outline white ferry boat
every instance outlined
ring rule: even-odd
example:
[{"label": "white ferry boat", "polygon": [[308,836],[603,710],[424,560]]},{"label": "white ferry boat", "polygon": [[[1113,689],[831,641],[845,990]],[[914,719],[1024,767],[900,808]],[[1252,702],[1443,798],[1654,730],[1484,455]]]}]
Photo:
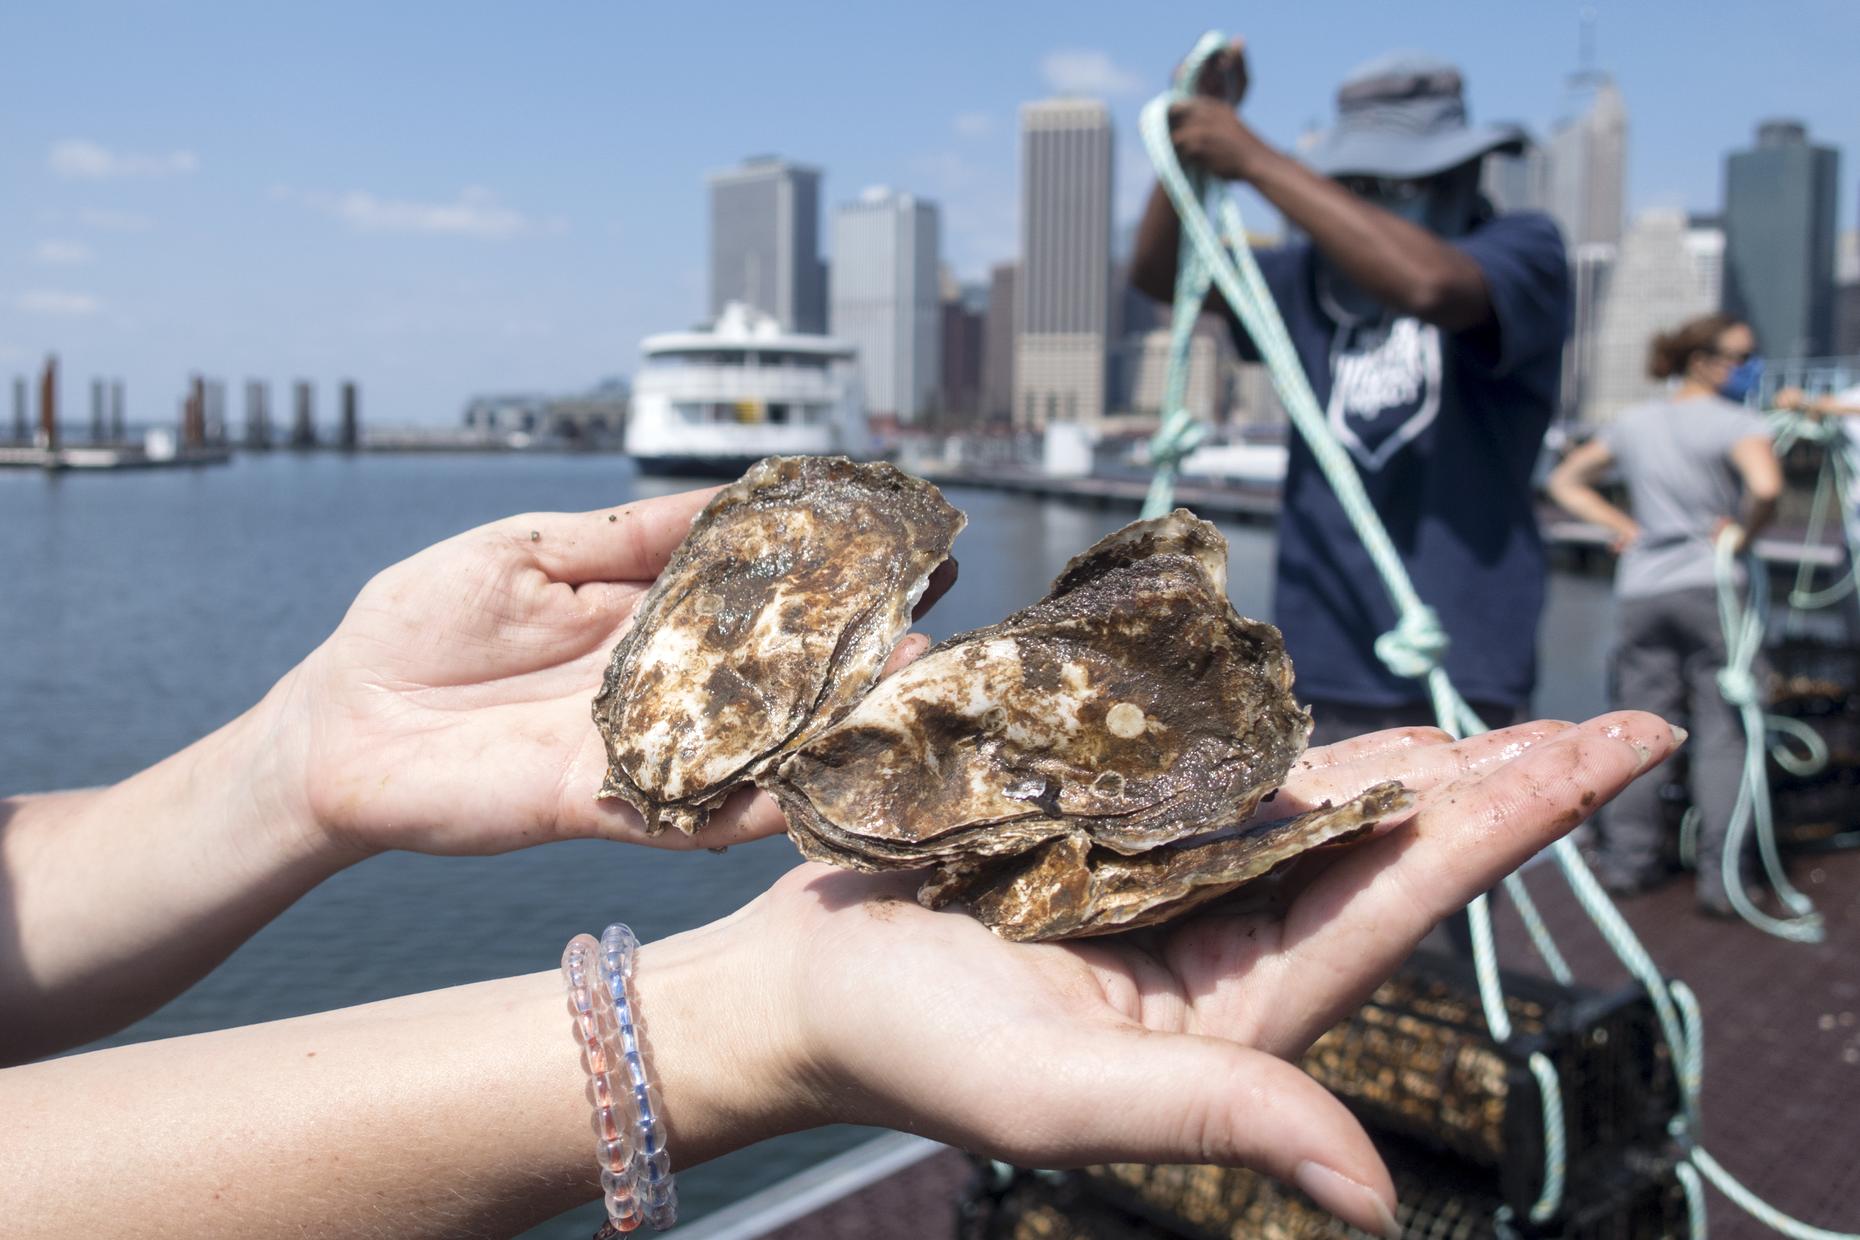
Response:
[{"label": "white ferry boat", "polygon": [[855,348],[851,343],[831,337],[783,332],[774,318],[743,303],[731,302],[709,330],[656,334],[642,341],[642,365],[634,384],[625,437],[626,451],[645,473],[734,475],[754,461],[772,454],[845,454],[856,458],[874,456],[875,446],[865,419]]}]

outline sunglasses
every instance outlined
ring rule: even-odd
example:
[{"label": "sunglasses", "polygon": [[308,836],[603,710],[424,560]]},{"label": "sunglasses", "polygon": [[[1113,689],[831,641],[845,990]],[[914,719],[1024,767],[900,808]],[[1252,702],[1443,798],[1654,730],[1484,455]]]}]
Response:
[{"label": "sunglasses", "polygon": [[1728,362],[1734,365],[1741,365],[1755,357],[1757,353],[1753,350],[1734,352],[1713,348],[1709,350],[1710,355]]},{"label": "sunglasses", "polygon": [[1428,192],[1431,182],[1428,178],[1413,179],[1363,176],[1346,176],[1338,178],[1339,184],[1356,196],[1373,201],[1391,203],[1410,203],[1418,200]]}]

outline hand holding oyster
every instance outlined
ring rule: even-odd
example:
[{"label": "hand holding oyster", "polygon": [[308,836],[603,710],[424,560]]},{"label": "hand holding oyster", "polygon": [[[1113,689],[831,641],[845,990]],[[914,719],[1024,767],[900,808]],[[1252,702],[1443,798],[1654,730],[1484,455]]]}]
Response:
[{"label": "hand holding oyster", "polygon": [[607,795],[625,796],[652,823],[699,829],[706,808],[746,780],[774,794],[804,855],[858,871],[930,869],[918,899],[934,908],[956,901],[1008,939],[1063,939],[1155,924],[1239,887],[1313,847],[1357,837],[1408,805],[1407,792],[1392,782],[1284,822],[1239,830],[1304,749],[1311,722],[1292,697],[1292,670],[1276,628],[1238,615],[1225,595],[1226,542],[1214,527],[1183,510],[1116,531],[1068,563],[1046,598],[992,626],[949,639],[897,674],[873,684],[928,577],[963,524],[934,488],[884,465],[772,457],[707,507],[618,647],[594,711],[611,755]]}]

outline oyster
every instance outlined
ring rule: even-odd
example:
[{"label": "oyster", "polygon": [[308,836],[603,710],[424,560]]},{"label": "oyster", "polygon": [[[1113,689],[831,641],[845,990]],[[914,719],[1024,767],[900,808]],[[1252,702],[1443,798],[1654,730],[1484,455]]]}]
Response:
[{"label": "oyster", "polygon": [[1095,845],[1077,834],[1059,837],[1026,854],[1000,862],[945,870],[923,888],[919,898],[932,909],[959,901],[999,936],[1016,941],[1059,939],[1111,933],[1162,923],[1264,876],[1313,848],[1345,843],[1368,834],[1379,822],[1411,807],[1413,797],[1399,782],[1384,782],[1339,805],[1326,804],[1297,817],[1240,832],[1186,841],[1129,857]]},{"label": "oyster", "polygon": [[[807,857],[865,871],[937,867],[921,898],[967,891],[1021,891],[1050,877],[1077,885],[1078,867],[1116,866],[1115,858],[1146,858],[1114,869],[1120,910],[1045,919],[1029,937],[1056,937],[1144,923],[1143,875],[1156,880],[1148,908],[1170,909],[1219,884],[1195,880],[1209,858],[1236,865],[1226,852],[1147,858],[1154,849],[1239,824],[1283,778],[1305,745],[1311,722],[1291,697],[1292,670],[1277,629],[1236,614],[1225,593],[1226,542],[1213,526],[1179,509],[1168,517],[1134,523],[1100,541],[1066,566],[1045,599],[995,625],[950,639],[873,689],[846,716],[793,749],[761,782],[779,799],[798,847]],[[989,862],[1024,857],[1006,879]],[[985,920],[997,903],[971,902]]]},{"label": "oyster", "polygon": [[631,802],[654,833],[669,824],[691,834],[703,826],[712,808],[736,786],[751,780],[850,708],[871,685],[909,624],[912,608],[967,519],[932,486],[885,464],[856,464],[844,458],[778,457],[763,460],[713,498],[637,609],[632,624],[614,651],[592,713],[608,749],[608,774],[599,795]]}]

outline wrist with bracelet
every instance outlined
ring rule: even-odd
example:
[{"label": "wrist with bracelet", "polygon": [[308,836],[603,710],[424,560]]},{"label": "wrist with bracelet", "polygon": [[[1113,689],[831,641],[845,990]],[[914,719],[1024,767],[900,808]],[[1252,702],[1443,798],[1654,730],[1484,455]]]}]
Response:
[{"label": "wrist with bracelet", "polygon": [[634,1231],[644,1223],[663,1231],[676,1221],[676,1199],[658,1090],[647,1068],[632,978],[638,943],[628,926],[610,925],[598,941],[585,934],[574,937],[565,948],[561,964],[575,1036],[581,1047],[593,1112],[596,1157],[608,1220],[596,1235],[596,1240]]}]

